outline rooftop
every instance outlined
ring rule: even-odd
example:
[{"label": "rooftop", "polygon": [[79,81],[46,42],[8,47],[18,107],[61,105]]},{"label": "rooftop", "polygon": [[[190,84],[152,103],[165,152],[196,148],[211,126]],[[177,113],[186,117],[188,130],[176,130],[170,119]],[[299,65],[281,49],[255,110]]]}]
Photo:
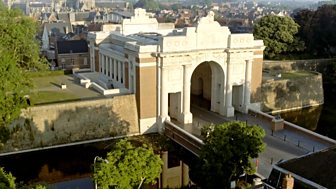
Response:
[{"label": "rooftop", "polygon": [[85,40],[71,40],[67,41],[57,41],[57,48],[58,54],[76,53],[84,53],[88,52],[88,48],[87,43]]},{"label": "rooftop", "polygon": [[[105,97],[96,91],[91,89],[87,89],[82,86],[80,86],[73,75],[62,75],[64,74],[54,75],[60,71],[56,71],[55,74],[48,75],[39,77],[33,77],[33,83],[35,88],[31,90],[29,95],[30,97],[31,103],[36,105],[41,104],[56,103],[58,102],[84,100],[87,99],[100,98]],[[61,84],[66,84],[66,89],[61,89]]]},{"label": "rooftop", "polygon": [[158,44],[159,38],[163,36],[162,35],[157,33],[149,32],[151,33],[140,33],[129,35],[127,36],[130,38],[136,40],[139,45],[154,45]]},{"label": "rooftop", "polygon": [[308,155],[289,160],[278,164],[278,166],[304,178],[314,182],[328,188],[335,188],[336,184],[336,163],[335,165],[336,159],[336,145],[327,149],[314,153],[308,154]]}]

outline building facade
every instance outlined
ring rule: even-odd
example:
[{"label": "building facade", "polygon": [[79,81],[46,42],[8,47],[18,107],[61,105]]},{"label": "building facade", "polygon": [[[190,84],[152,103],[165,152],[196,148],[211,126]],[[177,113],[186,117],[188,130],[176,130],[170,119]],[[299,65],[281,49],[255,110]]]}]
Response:
[{"label": "building facade", "polygon": [[[201,18],[196,27],[189,27],[177,30],[157,23],[147,16],[144,11],[136,9],[135,14],[131,19],[123,19],[122,28],[123,33],[119,32],[89,34],[88,38],[90,42],[90,60],[95,60],[98,54],[98,62],[92,61],[91,67],[93,71],[99,72],[109,77],[115,87],[127,88],[130,93],[135,93],[137,102],[139,121],[141,132],[160,130],[162,123],[166,120],[174,119],[185,124],[192,123],[193,118],[190,109],[191,104],[195,102],[190,99],[195,96],[209,102],[209,110],[228,117],[234,116],[234,111],[247,112],[249,108],[259,108],[258,98],[261,84],[263,53],[264,46],[262,40],[254,40],[253,34],[232,34],[227,27],[220,26],[218,22],[214,21],[214,12],[209,12],[208,16]],[[103,37],[105,42],[98,45],[97,40],[101,42]],[[151,23],[146,25],[140,23]]]}]

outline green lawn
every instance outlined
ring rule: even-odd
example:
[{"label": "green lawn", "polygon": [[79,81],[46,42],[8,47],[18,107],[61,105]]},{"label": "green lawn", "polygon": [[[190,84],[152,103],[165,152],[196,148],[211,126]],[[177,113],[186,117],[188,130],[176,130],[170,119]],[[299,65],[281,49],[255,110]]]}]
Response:
[{"label": "green lawn", "polygon": [[34,92],[30,94],[31,103],[34,104],[52,103],[57,102],[73,100],[80,100],[80,97],[71,93],[70,93],[67,91],[40,91],[38,92]]},{"label": "green lawn", "polygon": [[[78,83],[74,82],[74,78],[70,75],[50,75],[52,76],[34,77],[32,79],[34,87],[31,89],[30,96],[31,103],[37,105],[37,104],[52,103],[66,101],[74,101],[82,99],[96,97],[101,95],[96,92],[78,85]],[[61,83],[67,84],[67,88],[63,90],[60,87]]]},{"label": "green lawn", "polygon": [[48,87],[58,87],[55,85],[60,85],[62,81],[59,76],[50,76],[46,77],[36,77],[32,78],[34,86],[36,89],[40,89]]},{"label": "green lawn", "polygon": [[281,78],[284,79],[293,79],[303,77],[311,76],[314,74],[310,72],[300,71],[296,71],[294,72],[282,72],[281,74]]}]

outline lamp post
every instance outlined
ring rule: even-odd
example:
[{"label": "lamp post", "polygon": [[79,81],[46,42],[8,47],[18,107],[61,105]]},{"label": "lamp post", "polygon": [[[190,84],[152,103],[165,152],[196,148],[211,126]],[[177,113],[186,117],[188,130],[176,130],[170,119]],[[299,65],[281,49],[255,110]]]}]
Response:
[{"label": "lamp post", "polygon": [[[96,162],[98,159],[104,161],[105,163],[109,163],[110,162],[106,159],[103,159],[103,158],[99,156],[95,156],[93,163],[94,165],[94,173],[95,171],[95,166]],[[97,186],[97,182],[98,181],[94,180],[94,184],[95,184],[94,188],[97,189],[98,187]]]},{"label": "lamp post", "polygon": [[[95,172],[95,168],[96,160],[101,157],[97,156],[94,158],[94,164],[93,162],[94,168],[94,174]],[[94,188],[97,189],[97,182],[98,181],[94,180],[94,184],[95,184]]]}]

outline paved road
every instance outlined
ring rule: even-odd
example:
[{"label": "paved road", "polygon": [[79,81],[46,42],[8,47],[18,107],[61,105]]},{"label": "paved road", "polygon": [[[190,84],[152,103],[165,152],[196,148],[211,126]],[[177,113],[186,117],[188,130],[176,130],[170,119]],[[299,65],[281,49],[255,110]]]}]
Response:
[{"label": "paved road", "polygon": [[[193,114],[193,124],[184,125],[183,128],[196,136],[200,136],[200,129],[205,125],[211,123],[217,124],[236,119],[246,121],[250,124],[256,124],[262,127],[266,131],[266,135],[264,139],[266,144],[266,148],[264,152],[259,155],[258,160],[258,164],[257,172],[262,176],[266,178],[268,177],[272,168],[272,164],[276,163],[281,160],[286,160],[306,154],[312,152],[312,149],[316,150],[321,150],[330,146],[331,145],[323,143],[307,135],[303,135],[302,133],[298,134],[291,130],[286,130],[272,134],[271,129],[271,123],[261,120],[249,115],[240,114],[236,117],[231,118],[227,118],[216,113],[212,112],[206,110],[196,106],[192,106],[191,111]],[[286,141],[284,141],[284,137],[282,137],[286,135]],[[299,147],[297,141],[301,140],[300,141]]]}]

